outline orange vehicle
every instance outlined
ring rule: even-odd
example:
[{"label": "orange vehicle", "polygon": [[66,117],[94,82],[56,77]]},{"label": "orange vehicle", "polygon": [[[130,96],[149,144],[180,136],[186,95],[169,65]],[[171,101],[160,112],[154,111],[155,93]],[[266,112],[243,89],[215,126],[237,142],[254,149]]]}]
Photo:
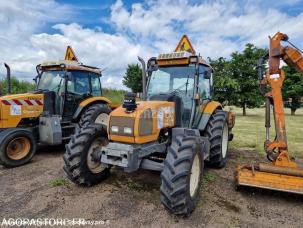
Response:
[{"label": "orange vehicle", "polygon": [[[270,42],[269,53],[259,61],[258,70],[260,85],[260,90],[266,101],[266,119],[265,123],[266,131],[266,140],[264,145],[267,157],[272,163],[266,163],[243,165],[239,165],[237,169],[236,181],[238,186],[248,186],[281,191],[303,194],[303,171],[289,154],[286,134],[284,109],[282,95],[282,88],[285,77],[284,70],[280,68],[280,61],[281,59],[290,66],[296,69],[298,72],[303,73],[303,58],[302,51],[289,42],[288,35],[278,32],[272,37],[270,37]],[[273,108],[274,120],[275,124],[276,136],[272,142],[270,139],[270,113],[271,105]],[[262,69],[264,63],[268,58],[268,69],[264,78]],[[288,42],[291,46],[282,46],[281,41]],[[270,88],[270,91],[266,93],[265,91],[267,84]]]},{"label": "orange vehicle", "polygon": [[102,76],[100,68],[88,66],[83,64],[78,61],[71,47],[67,47],[65,60],[50,61],[39,64],[36,68],[38,74],[35,78],[36,84],[36,90],[22,94],[10,94],[10,68],[6,63],[7,73],[7,78],[6,95],[0,96],[0,162],[3,166],[11,168],[23,165],[30,161],[34,155],[38,145],[58,145],[69,140],[76,127],[85,125],[92,122],[96,123],[105,124],[111,111],[114,107],[109,99],[102,96],[102,90],[100,78]]},{"label": "orange vehicle", "polygon": [[222,168],[227,164],[228,142],[232,140],[232,130],[235,120],[233,113],[224,110],[221,104],[213,100],[213,87],[212,68],[200,55],[196,55],[187,37],[183,36],[174,53],[161,54],[157,57],[151,57],[147,63],[147,70],[143,60],[138,58],[142,65],[143,73],[142,81],[143,92],[142,101],[136,101],[135,95],[131,93],[126,94],[123,105],[112,111],[110,115],[106,136],[100,126],[90,125],[82,128],[72,136],[72,140],[67,144],[64,159],[65,164],[64,169],[68,178],[76,184],[85,185],[93,185],[106,179],[110,173],[111,166],[115,166],[123,168],[125,172],[132,172],[142,169],[152,170],[161,172],[160,198],[162,203],[171,213],[179,215],[187,215],[192,212],[197,204],[203,173],[204,161],[215,167]]}]

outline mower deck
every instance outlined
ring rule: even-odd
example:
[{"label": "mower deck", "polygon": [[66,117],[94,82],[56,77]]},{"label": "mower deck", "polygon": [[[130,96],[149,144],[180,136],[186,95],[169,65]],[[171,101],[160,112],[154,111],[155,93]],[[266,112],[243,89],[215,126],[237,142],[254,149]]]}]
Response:
[{"label": "mower deck", "polygon": [[[266,189],[299,194],[303,194],[303,177],[298,175],[292,175],[286,174],[289,170],[293,171],[299,174],[303,172],[303,169],[297,168],[279,167],[275,165],[262,164],[262,162],[259,166],[265,165],[270,170],[266,171],[262,171],[255,169],[255,165],[247,166],[242,166],[238,165],[236,172],[236,181],[237,186],[247,186]],[[278,173],[273,170],[282,170],[285,169],[285,174]]]}]

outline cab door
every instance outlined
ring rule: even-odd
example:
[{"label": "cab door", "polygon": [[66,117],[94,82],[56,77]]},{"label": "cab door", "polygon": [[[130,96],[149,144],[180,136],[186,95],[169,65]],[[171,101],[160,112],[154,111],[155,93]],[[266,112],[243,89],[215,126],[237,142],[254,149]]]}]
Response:
[{"label": "cab door", "polygon": [[72,119],[72,117],[78,106],[81,101],[91,96],[91,92],[90,79],[89,72],[81,71],[73,71],[72,70],[71,75],[67,80],[66,87],[66,95],[63,115],[65,119]]}]

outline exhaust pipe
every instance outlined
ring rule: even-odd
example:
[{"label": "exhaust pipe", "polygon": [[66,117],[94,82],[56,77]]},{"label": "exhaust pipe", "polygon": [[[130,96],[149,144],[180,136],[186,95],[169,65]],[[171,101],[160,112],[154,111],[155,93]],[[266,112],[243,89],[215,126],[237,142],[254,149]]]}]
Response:
[{"label": "exhaust pipe", "polygon": [[142,94],[142,99],[145,101],[147,97],[146,84],[146,65],[144,60],[142,60],[144,59],[138,56],[138,60],[139,60],[142,66],[142,85],[143,89]]},{"label": "exhaust pipe", "polygon": [[4,63],[4,67],[5,66],[7,70],[7,74],[6,87],[6,94],[10,94],[11,92],[11,72],[10,68],[8,64]]}]

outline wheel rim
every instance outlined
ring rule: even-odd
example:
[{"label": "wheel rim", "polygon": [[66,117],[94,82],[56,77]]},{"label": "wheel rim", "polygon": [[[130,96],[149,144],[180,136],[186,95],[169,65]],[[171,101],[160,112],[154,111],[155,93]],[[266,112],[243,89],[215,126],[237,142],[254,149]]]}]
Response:
[{"label": "wheel rim", "polygon": [[227,154],[228,142],[228,127],[226,122],[224,125],[224,126],[222,138],[222,157],[225,158]]},{"label": "wheel rim", "polygon": [[31,144],[29,139],[25,137],[19,137],[10,141],[7,147],[7,155],[10,159],[14,160],[18,160],[22,159],[28,155],[30,151],[31,147]]},{"label": "wheel rim", "polygon": [[200,174],[201,176],[200,157],[199,158],[198,153],[196,153],[196,154],[193,161],[191,169],[190,180],[190,195],[192,198],[195,194],[199,186]]},{"label": "wheel rim", "polygon": [[108,121],[109,115],[105,113],[101,113],[100,116],[99,114],[95,121],[96,124],[102,124],[106,126],[108,125]]},{"label": "wheel rim", "polygon": [[102,149],[102,147],[106,145],[108,140],[96,139],[92,144],[89,149],[87,156],[87,165],[89,169],[91,172],[96,174],[102,172],[107,166],[100,161],[96,161],[94,158],[97,152],[98,151]]}]

